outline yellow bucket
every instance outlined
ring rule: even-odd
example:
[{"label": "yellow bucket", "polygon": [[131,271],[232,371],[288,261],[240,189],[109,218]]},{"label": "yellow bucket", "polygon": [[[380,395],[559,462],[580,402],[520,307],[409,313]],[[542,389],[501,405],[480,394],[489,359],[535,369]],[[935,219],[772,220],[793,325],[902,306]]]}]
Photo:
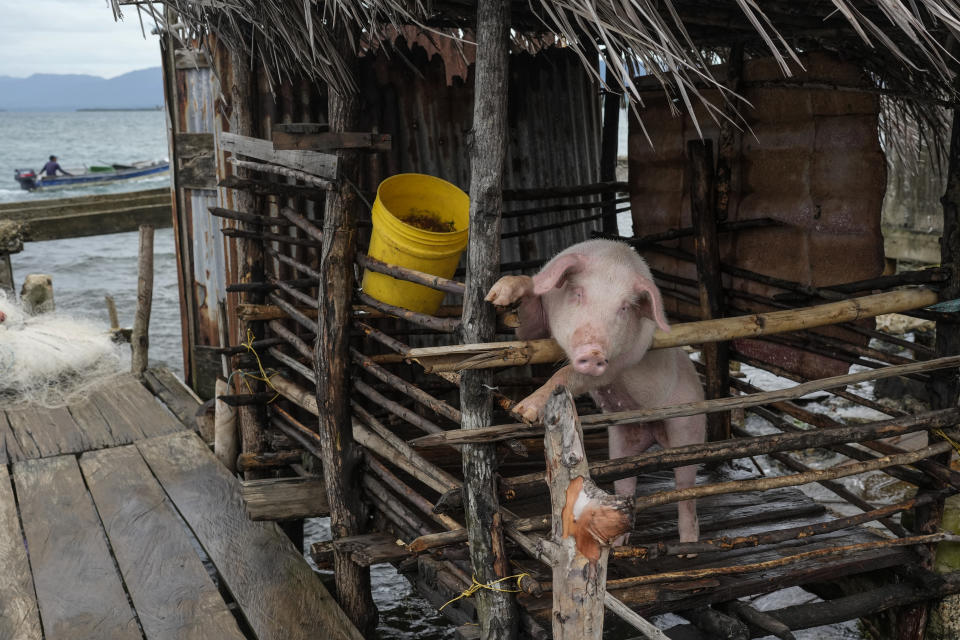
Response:
[{"label": "yellow bucket", "polygon": [[[367,255],[384,262],[447,278],[452,277],[468,239],[469,197],[456,186],[444,180],[423,174],[408,173],[395,175],[380,183],[372,210],[373,227]],[[445,294],[425,286],[404,281],[366,269],[362,281],[363,292],[382,302],[431,315],[437,311]]]}]

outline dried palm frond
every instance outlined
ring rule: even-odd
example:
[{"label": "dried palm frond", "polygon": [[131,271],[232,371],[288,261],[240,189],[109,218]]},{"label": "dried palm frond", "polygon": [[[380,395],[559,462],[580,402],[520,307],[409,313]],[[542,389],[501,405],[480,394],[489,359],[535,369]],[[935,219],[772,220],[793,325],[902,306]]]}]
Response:
[{"label": "dried palm frond", "polygon": [[[571,47],[600,85],[607,85],[597,68],[598,55],[614,71],[614,80],[628,97],[640,102],[640,92],[632,80],[638,69],[655,77],[676,104],[692,114],[694,103],[703,104],[711,118],[723,118],[723,109],[703,98],[702,87],[719,88],[729,98],[730,94],[712,74],[701,52],[741,44],[775,58],[786,77],[801,66],[799,52],[821,47],[841,51],[847,59],[857,59],[876,79],[877,87],[896,105],[900,115],[924,128],[938,124],[937,109],[956,100],[954,78],[958,64],[946,44],[960,40],[960,3],[955,0],[811,0],[803,3],[776,0],[514,0],[512,8],[513,39],[522,48],[536,42]],[[389,39],[411,24],[442,37],[458,39],[471,28],[477,3],[458,0],[327,0],[161,0],[174,12],[176,24],[184,24],[196,34],[213,34],[230,49],[244,50],[263,63],[276,79],[301,74],[327,82],[336,91],[351,91],[356,85],[344,61],[333,28],[344,21],[352,26],[349,48],[356,52],[367,42]],[[116,16],[120,17],[120,0],[108,0]],[[153,18],[162,23],[163,19],[154,9]]]}]

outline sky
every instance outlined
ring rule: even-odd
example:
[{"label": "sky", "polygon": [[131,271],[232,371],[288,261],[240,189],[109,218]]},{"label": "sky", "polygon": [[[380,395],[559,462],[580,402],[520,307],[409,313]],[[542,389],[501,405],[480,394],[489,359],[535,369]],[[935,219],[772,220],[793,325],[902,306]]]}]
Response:
[{"label": "sky", "polygon": [[145,39],[142,33],[135,6],[122,6],[124,19],[116,22],[107,0],[0,0],[3,11],[0,20],[0,75],[26,77],[36,73],[59,73],[86,74],[110,78],[131,71],[161,65],[158,37],[149,33],[153,25],[144,17]]}]

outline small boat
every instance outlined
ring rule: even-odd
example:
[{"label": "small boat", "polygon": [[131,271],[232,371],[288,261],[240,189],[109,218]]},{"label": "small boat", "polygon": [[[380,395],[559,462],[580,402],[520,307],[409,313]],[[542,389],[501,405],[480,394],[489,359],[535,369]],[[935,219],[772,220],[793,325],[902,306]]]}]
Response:
[{"label": "small boat", "polygon": [[46,189],[55,187],[76,186],[91,184],[102,184],[119,181],[136,179],[164,173],[169,170],[169,163],[166,159],[161,161],[143,161],[130,164],[119,164],[91,166],[84,169],[71,171],[72,175],[42,176],[32,169],[15,169],[15,178],[24,190]]}]

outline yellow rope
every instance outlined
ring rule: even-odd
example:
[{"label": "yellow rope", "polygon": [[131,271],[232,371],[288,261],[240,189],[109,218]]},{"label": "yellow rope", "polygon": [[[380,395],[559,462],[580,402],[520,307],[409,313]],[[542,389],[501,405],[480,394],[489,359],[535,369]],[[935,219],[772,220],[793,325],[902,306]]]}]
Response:
[{"label": "yellow rope", "polygon": [[[477,591],[481,589],[509,593],[516,593],[522,591],[519,587],[520,581],[524,576],[529,577],[529,573],[522,573],[498,579],[485,584],[477,582],[476,577],[472,575],[473,584],[458,596],[450,600],[438,609],[441,610],[448,605],[462,598],[470,597]],[[514,579],[515,577],[517,581],[517,589],[506,589],[498,588],[494,586],[504,581]]]},{"label": "yellow rope", "polygon": [[251,329],[247,328],[247,341],[240,343],[255,357],[259,371],[261,375],[259,376],[241,371],[233,372],[240,374],[242,379],[248,390],[251,394],[254,392],[247,381],[247,377],[264,382],[277,393],[269,402],[273,402],[281,393],[276,389],[272,383],[271,378],[279,373],[275,371],[268,375],[263,366],[259,355],[254,348],[253,344],[255,337]]},{"label": "yellow rope", "polygon": [[960,445],[949,436],[941,429],[934,429],[933,431],[935,434],[951,444],[951,445],[960,455]]}]

